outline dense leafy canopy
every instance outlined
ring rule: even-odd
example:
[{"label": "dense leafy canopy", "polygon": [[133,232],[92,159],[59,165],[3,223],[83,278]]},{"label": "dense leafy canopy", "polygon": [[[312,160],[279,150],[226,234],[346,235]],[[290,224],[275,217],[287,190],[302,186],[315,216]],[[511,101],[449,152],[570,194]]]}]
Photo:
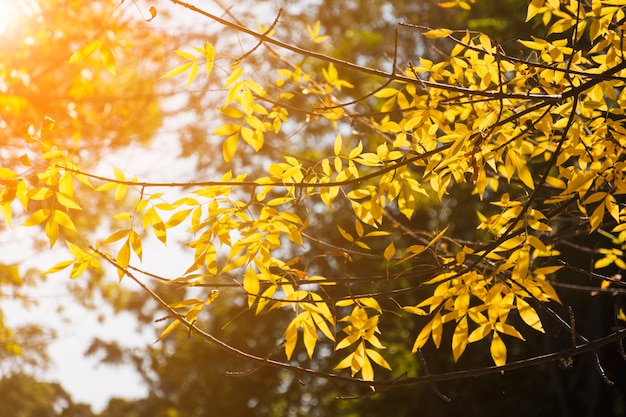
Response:
[{"label": "dense leafy canopy", "polygon": [[[158,182],[138,179],[114,166],[109,176],[95,175],[79,160],[80,141],[69,147],[51,121],[20,143],[29,152],[28,165],[1,167],[3,217],[10,226],[14,216],[23,216],[22,225],[42,227],[51,246],[65,245],[71,257],[46,271],[78,278],[85,272],[113,267],[121,280],[131,278],[161,306],[168,317],[158,340],[167,340],[179,326],[242,359],[303,374],[379,389],[501,371],[572,356],[618,342],[626,336],[618,321],[626,318],[618,297],[608,298],[613,328],[591,339],[574,326],[578,312],[564,301],[560,287],[613,296],[625,292],[621,280],[626,244],[624,88],[626,11],[619,1],[531,1],[526,20],[545,27],[546,36],[524,39],[506,48],[484,33],[404,24],[398,29],[418,34],[445,52],[438,57],[417,54],[406,60],[389,47],[389,61],[381,70],[319,52],[327,40],[318,22],[303,29],[310,39],[297,45],[278,38],[285,15],[259,29],[251,29],[178,0],[173,5],[250,37],[238,56],[207,41],[174,50],[181,62],[162,72],[161,79],[174,79],[192,89],[201,76],[222,92],[213,137],[220,139],[220,177],[188,180],[169,173]],[[285,323],[271,348],[242,347],[219,337],[209,323],[225,305],[240,305],[261,323]],[[482,346],[495,367],[431,376],[422,349],[445,347],[456,363],[476,344]],[[80,226],[84,201],[103,197],[124,207],[112,213],[102,237],[87,244]],[[117,43],[94,38],[82,43],[70,57],[72,67],[88,66],[95,55],[110,74],[121,73],[114,59]],[[144,247],[155,240],[170,248],[175,240],[185,242],[177,276],[165,276],[144,261]],[[511,347],[558,326],[572,341],[542,357],[519,354],[510,362]],[[422,360],[419,374],[403,375],[401,352],[411,352]],[[397,321],[413,333],[384,331]],[[576,254],[591,258],[591,265],[578,265]],[[161,291],[162,284],[186,291]],[[353,80],[367,80],[368,92]],[[230,316],[236,329],[238,315]],[[598,373],[605,375],[599,358]]]}]

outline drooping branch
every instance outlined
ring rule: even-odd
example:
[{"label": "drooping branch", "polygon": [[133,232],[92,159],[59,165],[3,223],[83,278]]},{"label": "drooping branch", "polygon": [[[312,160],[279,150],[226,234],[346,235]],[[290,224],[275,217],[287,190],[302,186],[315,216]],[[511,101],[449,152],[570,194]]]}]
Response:
[{"label": "drooping branch", "polygon": [[626,338],[626,328],[619,329],[611,334],[595,340],[584,343],[568,349],[511,362],[501,366],[490,366],[481,368],[436,374],[429,374],[424,376],[387,380],[371,381],[329,373],[299,366],[256,355],[243,351],[232,346],[198,327],[197,323],[191,323],[181,314],[169,306],[167,302],[141,281],[127,268],[123,268],[108,255],[92,247],[93,250],[114,267],[120,270],[138,285],[157,302],[168,315],[180,321],[185,327],[205,341],[216,346],[230,354],[260,366],[267,366],[331,381],[366,387],[374,387],[378,389],[420,384],[430,384],[438,382],[483,376],[516,370],[578,356],[584,353],[594,351],[621,341]]}]

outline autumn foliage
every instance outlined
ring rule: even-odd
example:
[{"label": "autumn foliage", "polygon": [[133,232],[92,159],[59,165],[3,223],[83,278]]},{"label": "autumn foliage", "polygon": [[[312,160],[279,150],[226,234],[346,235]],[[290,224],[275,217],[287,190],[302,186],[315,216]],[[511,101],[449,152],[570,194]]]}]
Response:
[{"label": "autumn foliage", "polygon": [[[568,283],[568,272],[581,272],[559,255],[575,237],[590,236],[600,243],[572,249],[594,254],[594,264],[583,272],[591,280],[588,291],[624,290],[618,271],[626,269],[626,202],[625,51],[626,11],[619,1],[532,0],[526,17],[548,36],[520,40],[513,45],[500,45],[482,33],[406,25],[399,27],[447,45],[446,56],[437,61],[416,57],[410,62],[394,62],[391,70],[368,68],[315,51],[328,40],[314,23],[308,27],[309,45],[295,45],[273,37],[274,24],[254,31],[177,0],[172,4],[255,39],[258,44],[237,57],[209,43],[185,46],[171,52],[182,61],[161,75],[191,89],[200,77],[209,77],[222,92],[214,117],[222,120],[212,133],[221,141],[222,166],[231,167],[219,177],[188,182],[165,176],[158,183],[143,180],[112,166],[108,178],[83,168],[78,153],[55,135],[54,122],[49,118],[38,131],[30,130],[23,142],[34,162],[0,168],[2,214],[8,224],[41,227],[51,246],[66,245],[70,256],[47,270],[74,278],[100,268],[114,267],[120,280],[132,278],[160,304],[168,317],[159,339],[181,326],[247,360],[330,378],[341,378],[374,387],[419,381],[415,374],[396,382],[381,322],[392,316],[421,326],[404,344],[416,355],[429,343],[449,350],[456,362],[473,344],[485,339],[496,372],[507,368],[507,344],[532,332],[544,332],[545,323],[557,321],[570,330],[575,344],[565,357],[623,339],[626,333],[618,327],[601,342],[584,339],[561,311],[557,283]],[[243,296],[258,320],[271,320],[274,314],[288,314],[289,322],[275,352],[244,352],[202,330],[201,314],[215,303],[234,303]],[[106,235],[84,244],[85,235],[78,226],[83,201],[102,194],[125,209],[110,214]],[[144,242],[155,239],[166,246],[185,241],[179,276],[165,276],[142,265]],[[115,42],[92,39],[75,50],[66,66],[99,65],[116,75]],[[440,210],[456,203],[469,206],[474,230],[461,230],[443,215],[427,229],[413,227],[423,206]],[[330,346],[334,369],[309,369],[296,364],[299,350],[314,358],[321,345]],[[188,288],[189,299],[164,300],[156,289],[156,283]],[[367,74],[379,87],[363,93],[348,80],[352,72]],[[331,230],[317,227],[321,217],[342,218]],[[324,132],[318,137],[306,136],[314,125]],[[366,274],[358,266],[363,262],[377,266]],[[375,369],[387,369],[386,377],[375,377]],[[616,317],[626,320],[623,310],[616,304]],[[467,2],[448,2],[444,5],[470,7]],[[560,358],[558,351],[546,360]]]}]

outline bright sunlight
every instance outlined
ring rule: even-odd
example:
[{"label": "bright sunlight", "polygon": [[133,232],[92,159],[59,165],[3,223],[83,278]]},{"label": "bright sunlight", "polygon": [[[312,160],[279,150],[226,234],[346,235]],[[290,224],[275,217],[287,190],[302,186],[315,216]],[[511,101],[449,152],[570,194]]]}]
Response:
[{"label": "bright sunlight", "polygon": [[29,2],[17,2],[13,0],[0,0],[0,34],[4,34],[8,29],[11,25],[13,21],[23,14],[22,11],[24,7],[28,7],[27,4]]}]

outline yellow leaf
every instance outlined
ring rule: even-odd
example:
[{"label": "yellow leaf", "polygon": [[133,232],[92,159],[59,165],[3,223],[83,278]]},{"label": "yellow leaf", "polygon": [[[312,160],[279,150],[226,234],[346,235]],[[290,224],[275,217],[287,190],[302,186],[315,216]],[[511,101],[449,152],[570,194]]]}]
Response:
[{"label": "yellow leaf", "polygon": [[465,315],[458,323],[454,331],[452,339],[452,349],[455,362],[458,360],[465,350],[468,343],[468,325],[467,318]]},{"label": "yellow leaf", "polygon": [[102,42],[101,40],[96,40],[88,43],[73,53],[70,57],[67,62],[71,64],[81,61],[85,59],[95,52],[101,46]]},{"label": "yellow leaf", "polygon": [[235,134],[239,132],[241,128],[241,126],[240,125],[232,124],[226,124],[217,128],[213,133],[215,135],[226,136]]},{"label": "yellow leaf", "polygon": [[191,60],[196,60],[196,58],[192,53],[181,50],[175,50],[175,53],[180,56],[186,59]]},{"label": "yellow leaf", "polygon": [[109,46],[105,43],[101,43],[100,48],[100,58],[103,64],[107,70],[111,75],[116,76],[116,64],[114,56]]},{"label": "yellow leaf", "polygon": [[9,168],[1,167],[0,168],[0,178],[14,178],[17,176],[16,172]]},{"label": "yellow leaf", "polygon": [[163,339],[170,333],[181,323],[179,319],[176,319],[176,320],[166,327],[163,331],[159,337],[154,343],[156,343],[162,340]]},{"label": "yellow leaf", "polygon": [[[298,328],[296,323],[297,317],[287,326],[285,333],[285,352],[288,360],[291,359],[294,350],[297,342]],[[349,363],[347,366],[343,366],[345,367],[349,366]]]},{"label": "yellow leaf", "polygon": [[250,90],[247,85],[242,89],[241,94],[241,106],[244,111],[247,115],[251,115],[253,113],[254,107],[254,98],[252,93]]},{"label": "yellow leaf", "polygon": [[45,226],[45,231],[46,235],[49,239],[50,243],[50,248],[52,248],[56,242],[58,238],[59,234],[59,227],[57,222],[53,221],[48,221]]},{"label": "yellow leaf", "polygon": [[260,131],[256,131],[256,132],[251,129],[247,127],[243,127],[240,132],[242,137],[247,144],[251,146],[254,150],[258,152],[262,148],[263,144],[263,136]]},{"label": "yellow leaf", "polygon": [[130,259],[130,246],[127,240],[122,246],[119,251],[116,257],[116,264],[122,268],[118,268],[118,275],[120,282],[125,274],[124,270],[128,268]]},{"label": "yellow leaf", "polygon": [[166,244],[167,236],[166,226],[165,225],[161,219],[157,216],[156,220],[152,222],[152,228],[155,235],[163,244]]},{"label": "yellow leaf", "polygon": [[393,242],[391,242],[386,248],[384,251],[383,255],[386,260],[389,261],[392,259],[395,253],[395,246]]},{"label": "yellow leaf", "polygon": [[195,60],[191,62],[191,64],[188,76],[187,84],[188,88],[191,85],[197,74],[199,69],[199,65],[197,60]]},{"label": "yellow leaf", "polygon": [[427,248],[431,247],[434,244],[447,232],[449,226],[447,226],[433,238],[426,247]]},{"label": "yellow leaf", "polygon": [[54,193],[50,188],[46,187],[38,187],[28,191],[27,196],[32,200],[44,200],[50,198]]},{"label": "yellow leaf", "polygon": [[478,127],[479,131],[483,132],[487,130],[492,127],[493,124],[497,121],[499,114],[499,112],[494,110],[486,116],[484,118],[480,123]]},{"label": "yellow leaf", "polygon": [[428,313],[424,310],[418,307],[414,306],[403,306],[402,309],[412,314],[421,315],[427,315]]},{"label": "yellow leaf", "polygon": [[[279,215],[284,219],[293,223],[300,224],[304,224],[301,218],[297,215],[293,213],[288,212],[284,212]],[[292,201],[292,199],[288,199],[288,201]]]},{"label": "yellow leaf", "polygon": [[342,138],[340,134],[339,133],[336,137],[334,144],[334,152],[335,156],[339,156],[341,152],[342,148]]},{"label": "yellow leaf", "polygon": [[[479,326],[479,327],[472,331],[468,338],[468,342],[471,343],[481,340],[485,337],[491,332],[492,328],[490,323],[484,323]],[[471,314],[471,309],[470,312],[470,317],[472,317]]]},{"label": "yellow leaf", "polygon": [[604,200],[605,206],[610,215],[615,219],[618,224],[620,221],[619,217],[620,209],[614,196],[608,194]]},{"label": "yellow leaf", "polygon": [[318,20],[312,28],[310,25],[307,25],[307,31],[309,35],[309,36],[314,43],[321,43],[325,41],[328,37],[327,35],[321,36],[319,35],[320,27],[320,21]]},{"label": "yellow leaf", "polygon": [[493,336],[490,348],[491,355],[494,362],[496,366],[502,366],[506,364],[507,350],[505,345],[501,338],[497,332],[493,332]]},{"label": "yellow leaf", "polygon": [[557,266],[550,266],[538,268],[533,271],[534,274],[543,275],[548,275],[553,273],[563,268],[563,267],[564,266],[561,265]]},{"label": "yellow leaf", "polygon": [[128,188],[126,184],[118,184],[115,190],[114,197],[116,201],[122,200],[126,195],[127,191],[127,187]]},{"label": "yellow leaf", "polygon": [[527,11],[526,22],[530,21],[531,19],[539,13],[541,8],[543,7],[544,3],[545,0],[532,0],[529,5]]},{"label": "yellow leaf", "polygon": [[371,297],[365,297],[363,298],[359,298],[357,299],[358,303],[377,311],[382,314],[382,309],[379,304],[377,300]]},{"label": "yellow leaf", "polygon": [[107,191],[113,189],[117,187],[118,183],[114,182],[108,182],[96,188],[96,191]]},{"label": "yellow leaf", "polygon": [[354,238],[346,231],[338,225],[337,226],[338,230],[343,237],[349,242],[354,242]]},{"label": "yellow leaf", "polygon": [[12,211],[10,202],[6,202],[8,203],[4,203],[0,204],[0,209],[5,220],[5,221],[9,227],[12,227]]},{"label": "yellow leaf", "polygon": [[526,301],[519,297],[517,299],[517,308],[520,316],[527,325],[544,334],[544,330],[540,319],[534,308],[527,303]]},{"label": "yellow leaf", "polygon": [[159,78],[162,79],[172,77],[180,74],[186,71],[190,68],[191,68],[194,62],[198,63],[195,61],[191,61],[183,64],[174,68],[167,72]]},{"label": "yellow leaf", "polygon": [[33,226],[38,225],[42,223],[47,220],[51,213],[51,210],[47,209],[39,209],[32,214],[23,224],[23,225],[28,226]]},{"label": "yellow leaf", "polygon": [[525,340],[523,337],[515,327],[505,323],[499,322],[498,321],[495,325],[496,330],[501,333],[518,338],[521,340]]},{"label": "yellow leaf", "polygon": [[[594,269],[601,269],[606,267],[612,264],[615,258],[607,256],[608,257],[601,258],[597,260],[594,264]],[[603,283],[605,282],[607,281],[603,281]]]},{"label": "yellow leaf", "polygon": [[268,96],[264,88],[259,84],[258,83],[251,80],[245,80],[245,85],[249,90],[255,94],[260,97],[268,98]]},{"label": "yellow leaf", "polygon": [[233,72],[227,79],[224,84],[224,87],[227,87],[239,78],[243,73],[243,68],[236,68]]},{"label": "yellow leaf", "polygon": [[335,366],[335,370],[348,368],[349,366],[350,368],[353,360],[354,353],[350,353],[350,354],[345,357],[345,358],[341,360],[339,364]]},{"label": "yellow leaf", "polygon": [[257,275],[251,267],[249,267],[246,272],[244,276],[243,287],[244,291],[248,294],[248,303],[250,307],[253,304],[259,294],[260,286],[259,280]]},{"label": "yellow leaf", "polygon": [[[373,367],[372,369],[371,362],[366,358],[368,357],[363,357],[363,362],[360,369],[363,380],[369,381],[373,381],[374,377]],[[353,368],[353,372],[355,369],[357,368]]]},{"label": "yellow leaf", "polygon": [[58,210],[54,210],[54,214],[53,221],[57,223],[67,229],[74,231],[76,231],[76,229],[71,219],[65,212]]},{"label": "yellow leaf", "polygon": [[602,223],[604,217],[605,209],[605,205],[603,204],[599,204],[593,212],[589,219],[589,221],[591,228],[590,233],[596,230]]},{"label": "yellow leaf", "polygon": [[363,149],[363,145],[361,141],[359,141],[359,144],[354,148],[350,151],[349,155],[349,159],[353,159],[357,157],[362,153]]},{"label": "yellow leaf", "polygon": [[67,208],[71,209],[82,210],[82,208],[69,196],[65,194],[57,192],[56,194],[56,198],[57,202]]},{"label": "yellow leaf", "polygon": [[72,260],[67,260],[58,263],[44,272],[44,274],[51,274],[60,271],[64,269],[68,266],[74,263],[74,261]]},{"label": "yellow leaf", "polygon": [[433,318],[431,322],[431,335],[433,342],[438,349],[442,339],[442,335],[443,325],[442,318],[440,313],[436,313]]},{"label": "yellow leaf", "polygon": [[207,78],[211,74],[215,59],[215,50],[214,45],[208,42],[204,43],[204,48],[203,53],[206,60],[206,74]]},{"label": "yellow leaf", "polygon": [[525,161],[520,157],[514,159],[516,166],[517,170],[519,179],[530,189],[534,189],[534,181]]},{"label": "yellow leaf", "polygon": [[225,141],[222,148],[224,161],[227,162],[231,161],[234,156],[236,152],[238,141],[238,134],[235,134],[228,137]]},{"label": "yellow leaf", "polygon": [[375,350],[371,349],[366,349],[366,354],[378,365],[386,369],[390,370],[392,369],[388,362],[384,359],[380,353]]},{"label": "yellow leaf", "polygon": [[399,90],[392,88],[387,87],[379,90],[374,94],[375,97],[380,98],[387,98],[395,96],[399,93]]},{"label": "yellow leaf", "polygon": [[129,235],[129,241],[134,253],[135,253],[140,260],[142,259],[142,242],[140,236],[133,230],[132,229]]},{"label": "yellow leaf", "polygon": [[190,213],[191,213],[192,209],[186,209],[175,213],[170,217],[166,223],[166,228],[171,228],[176,226],[186,219]]},{"label": "yellow leaf", "polygon": [[304,328],[303,336],[303,340],[308,357],[312,359],[317,341],[317,335],[315,327],[311,324],[307,323],[303,326]]},{"label": "yellow leaf", "polygon": [[430,337],[431,333],[432,325],[432,321],[422,328],[415,341],[412,349],[412,353],[416,352],[424,346]]},{"label": "yellow leaf", "polygon": [[103,244],[112,243],[120,240],[124,238],[130,233],[130,229],[123,229],[125,230],[120,230],[115,232],[102,242]]},{"label": "yellow leaf", "polygon": [[435,30],[430,30],[424,33],[423,35],[428,38],[431,39],[446,37],[450,35],[454,31],[447,29],[433,29]]},{"label": "yellow leaf", "polygon": [[113,217],[118,220],[124,221],[125,220],[130,220],[132,217],[131,213],[125,212],[122,212],[115,214]]},{"label": "yellow leaf", "polygon": [[125,181],[125,174],[119,168],[115,167],[114,168],[114,174],[115,178],[119,181]]}]

